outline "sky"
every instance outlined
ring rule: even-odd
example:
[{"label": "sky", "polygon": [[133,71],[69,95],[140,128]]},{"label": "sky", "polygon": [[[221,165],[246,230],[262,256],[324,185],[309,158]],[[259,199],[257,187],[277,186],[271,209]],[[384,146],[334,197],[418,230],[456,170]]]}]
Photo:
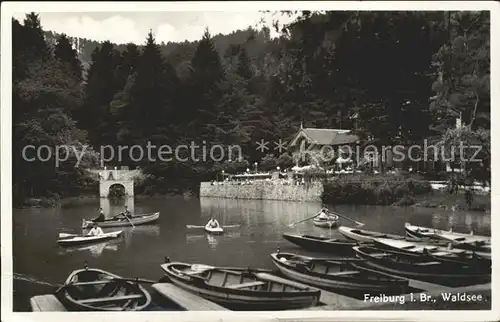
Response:
[{"label": "sky", "polygon": [[[257,11],[231,12],[195,12],[191,11],[172,12],[45,12],[39,13],[43,29],[66,34],[73,37],[78,37],[101,41],[109,40],[114,43],[122,44],[131,42],[140,45],[144,43],[148,32],[151,28],[158,43],[177,42],[200,40],[207,26],[212,35],[221,33],[228,34],[239,29],[245,29],[250,26],[255,27],[270,26],[272,37],[277,35],[272,26],[273,19],[278,19],[281,24],[293,21],[292,17],[262,13]],[[22,23],[26,13],[17,12],[12,15]]]}]

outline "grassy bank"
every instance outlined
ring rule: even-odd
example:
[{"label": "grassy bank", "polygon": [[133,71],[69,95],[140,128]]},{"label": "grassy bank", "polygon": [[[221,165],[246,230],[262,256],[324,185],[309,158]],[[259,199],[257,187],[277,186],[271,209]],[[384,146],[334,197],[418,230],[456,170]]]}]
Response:
[{"label": "grassy bank", "polygon": [[474,195],[470,207],[467,205],[465,193],[461,191],[456,194],[450,194],[446,191],[437,190],[433,190],[429,182],[420,177],[414,176],[410,177],[406,176],[383,175],[377,176],[358,175],[339,177],[325,183],[322,199],[323,203],[330,204],[378,205],[409,206],[436,208],[455,210],[488,211],[491,209],[491,200],[490,195]]},{"label": "grassy bank", "polygon": [[341,176],[325,183],[322,199],[324,203],[333,204],[349,204],[372,205],[390,205],[394,204],[403,205],[412,205],[416,196],[428,194],[432,192],[432,188],[428,181],[421,180],[417,177],[409,177],[389,175],[385,176],[353,175],[348,176]]},{"label": "grassy bank", "polygon": [[34,198],[28,198],[13,207],[18,209],[27,208],[43,208],[66,207],[70,207],[74,205],[80,205],[87,202],[91,203],[96,201],[100,197],[96,194],[90,194],[88,195],[75,196],[63,197],[61,198],[57,196],[46,197]]},{"label": "grassy bank", "polygon": [[412,206],[416,207],[437,208],[456,211],[460,210],[479,211],[484,212],[491,211],[491,194],[479,194],[475,195],[474,194],[470,209],[465,200],[466,200],[464,192],[460,192],[456,194],[450,194],[445,191],[433,191],[431,194],[418,196]]}]

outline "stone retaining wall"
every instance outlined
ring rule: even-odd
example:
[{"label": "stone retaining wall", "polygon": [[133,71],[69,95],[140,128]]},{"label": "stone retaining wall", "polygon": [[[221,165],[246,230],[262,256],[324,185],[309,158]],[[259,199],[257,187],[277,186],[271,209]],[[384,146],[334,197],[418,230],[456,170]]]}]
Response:
[{"label": "stone retaining wall", "polygon": [[278,200],[320,202],[323,191],[323,184],[319,182],[314,182],[304,185],[283,185],[279,183],[266,181],[255,181],[250,184],[239,185],[232,183],[226,183],[222,185],[213,185],[209,182],[200,182],[200,197],[215,197],[220,198],[243,199]]}]

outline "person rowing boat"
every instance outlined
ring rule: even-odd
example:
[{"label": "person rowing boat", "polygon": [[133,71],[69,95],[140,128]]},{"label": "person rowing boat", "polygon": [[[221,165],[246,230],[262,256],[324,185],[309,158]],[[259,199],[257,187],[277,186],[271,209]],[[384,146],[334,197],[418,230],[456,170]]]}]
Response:
[{"label": "person rowing boat", "polygon": [[328,214],[327,215],[327,211],[324,207],[315,219],[324,220],[333,220],[334,218],[334,217]]},{"label": "person rowing boat", "polygon": [[111,220],[127,220],[127,218],[130,219],[132,218],[132,215],[130,211],[129,211],[127,206],[125,206],[124,212],[118,214],[111,218]]},{"label": "person rowing boat", "polygon": [[212,216],[206,226],[210,228],[219,228],[220,226],[220,225],[217,220],[213,217]]}]

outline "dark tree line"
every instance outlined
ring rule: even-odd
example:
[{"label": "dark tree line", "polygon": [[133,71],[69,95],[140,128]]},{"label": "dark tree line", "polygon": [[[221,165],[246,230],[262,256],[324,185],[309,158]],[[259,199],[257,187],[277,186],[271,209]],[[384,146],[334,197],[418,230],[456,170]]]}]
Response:
[{"label": "dark tree line", "polygon": [[[14,189],[18,197],[45,195],[49,193],[78,193],[78,187],[85,184],[82,170],[68,163],[58,168],[47,162],[23,162],[21,151],[24,145],[88,144],[96,148],[107,145],[145,145],[148,141],[157,146],[164,144],[174,146],[191,142],[242,146],[242,160],[169,162],[136,161],[127,156],[110,164],[142,167],[148,175],[147,190],[161,192],[194,188],[200,180],[212,179],[220,170],[239,171],[256,162],[271,166],[290,166],[290,155],[270,155],[256,150],[255,142],[264,139],[270,141],[290,139],[301,123],[313,127],[354,129],[365,141],[381,145],[420,143],[425,138],[437,135],[448,148],[463,139],[484,145],[485,162],[478,171],[489,177],[489,33],[490,18],[488,12],[303,12],[296,21],[284,27],[279,38],[271,40],[268,29],[239,31],[227,36],[211,36],[207,29],[198,42],[158,44],[150,31],[143,45],[83,42],[84,59],[70,45],[74,41],[66,36],[43,32],[37,14],[28,14],[23,24],[13,20]],[[458,131],[454,126],[459,115],[465,125]],[[96,160],[95,153],[88,153],[87,165]]]}]

